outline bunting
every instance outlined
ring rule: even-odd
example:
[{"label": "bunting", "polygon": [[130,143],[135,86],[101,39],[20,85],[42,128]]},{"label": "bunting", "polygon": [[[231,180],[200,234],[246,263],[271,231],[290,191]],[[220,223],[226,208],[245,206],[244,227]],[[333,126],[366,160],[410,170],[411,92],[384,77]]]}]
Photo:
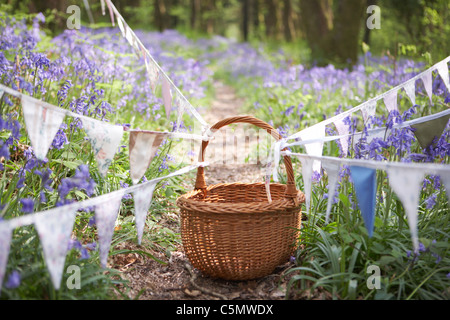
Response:
[{"label": "bunting", "polygon": [[448,66],[447,62],[443,61],[440,61],[436,66],[436,70],[437,70],[445,85],[448,91],[449,94],[450,92],[450,85],[449,81],[450,81],[449,77],[449,73]]},{"label": "bunting", "polygon": [[99,245],[100,263],[103,268],[106,268],[107,260],[112,239],[114,231],[115,223],[118,216],[122,198],[124,193],[123,190],[120,190],[110,195],[109,199],[95,206],[95,219],[97,228]]},{"label": "bunting", "polygon": [[35,225],[43,248],[44,257],[55,289],[58,290],[61,282],[66,256],[68,250],[75,217],[75,213],[71,211],[61,210],[60,214],[45,214],[35,221]]},{"label": "bunting", "polygon": [[370,118],[371,117],[375,117],[376,113],[377,102],[375,101],[371,101],[371,102],[366,104],[361,110],[361,111],[363,118],[365,124],[367,125]]},{"label": "bunting", "polygon": [[339,171],[340,167],[339,163],[332,162],[326,161],[322,161],[322,165],[327,174],[328,180],[328,197],[326,215],[326,223],[328,224],[332,205],[338,182],[339,176]]},{"label": "bunting", "polygon": [[415,129],[414,133],[419,143],[424,150],[431,145],[435,139],[439,139],[440,138],[448,123],[450,118],[450,113],[441,117],[435,119],[420,123],[412,124],[411,127]]},{"label": "bunting", "polygon": [[114,15],[112,4],[111,5],[110,0],[105,0],[108,7],[109,12],[111,20],[112,25],[115,26]]},{"label": "bunting", "polygon": [[167,119],[169,119],[171,113],[172,103],[172,96],[170,87],[170,83],[168,81],[166,77],[162,77],[162,87],[161,85],[163,102],[164,103],[166,114]]},{"label": "bunting", "polygon": [[445,187],[448,199],[450,204],[450,173],[448,174],[444,174],[440,175],[440,178],[443,183]]},{"label": "bunting", "polygon": [[[310,127],[301,131],[299,137],[303,140],[321,139],[325,137],[325,125],[318,125],[316,126]],[[306,152],[310,155],[321,156],[323,151],[323,145],[324,145],[323,141],[318,141],[320,142],[309,143],[305,145]],[[312,170],[320,173],[321,167],[321,162],[316,160],[315,160],[312,167]]]},{"label": "bunting", "polygon": [[383,99],[384,101],[384,103],[388,111],[388,112],[397,111],[398,111],[397,100],[397,90],[393,90],[386,94]]},{"label": "bunting", "polygon": [[376,170],[368,168],[356,166],[350,166],[350,170],[352,179],[354,184],[356,196],[358,200],[359,207],[367,230],[370,238],[373,234],[374,221],[375,215],[376,189]]},{"label": "bunting", "polygon": [[102,15],[105,15],[106,11],[105,13],[105,0],[100,0],[101,4],[101,7]]},{"label": "bunting", "polygon": [[349,125],[345,124],[344,120],[345,119],[341,118],[334,122],[336,128],[339,134],[339,135],[344,136],[340,138],[340,140],[342,151],[344,156],[347,156],[348,152],[349,140],[349,136],[348,136],[350,128]]},{"label": "bunting", "polygon": [[432,106],[432,71],[430,70],[426,72],[421,76],[421,79],[424,85],[425,90],[429,98],[430,103]]},{"label": "bunting", "polygon": [[108,168],[112,162],[113,158],[117,151],[123,135],[123,126],[117,126],[98,121],[88,118],[82,118],[83,127],[90,141],[98,166],[100,174],[104,177],[106,176]]},{"label": "bunting", "polygon": [[176,130],[177,132],[181,131],[182,124],[183,120],[183,116],[186,110],[186,105],[185,101],[181,98],[179,94],[176,91],[175,98],[175,105],[176,105],[178,109],[177,111],[177,115]]},{"label": "bunting", "polygon": [[422,187],[422,184],[425,174],[422,170],[417,170],[410,168],[388,168],[387,171],[390,185],[402,203],[407,216],[412,239],[415,250],[418,250],[417,218],[417,211],[419,203],[420,192]]},{"label": "bunting", "polygon": [[304,185],[305,202],[306,206],[306,212],[310,212],[311,199],[312,189],[312,182],[313,160],[310,158],[299,158],[300,161],[302,166],[301,167],[302,174]]},{"label": "bunting", "polygon": [[2,287],[2,282],[4,278],[8,259],[10,250],[10,246],[12,230],[6,223],[0,223],[0,292]]},{"label": "bunting", "polygon": [[64,119],[65,115],[64,113],[42,105],[37,100],[28,98],[29,97],[22,95],[22,109],[27,130],[34,152],[37,158],[41,160],[44,160],[57,132],[59,129]]},{"label": "bunting", "polygon": [[167,135],[167,134],[157,132],[149,131],[130,131],[129,140],[129,152],[130,172],[130,176],[132,180],[133,184],[137,184],[144,175],[157,151],[162,142]]},{"label": "bunting", "polygon": [[145,185],[144,187],[133,192],[134,197],[135,213],[135,220],[138,238],[139,245],[141,244],[143,235],[143,231],[145,226],[145,222],[147,215],[148,211],[150,207],[153,196],[154,191],[157,183],[153,182]]},{"label": "bunting", "polygon": [[410,81],[405,84],[404,89],[411,102],[413,106],[416,105],[415,85],[415,81]]}]

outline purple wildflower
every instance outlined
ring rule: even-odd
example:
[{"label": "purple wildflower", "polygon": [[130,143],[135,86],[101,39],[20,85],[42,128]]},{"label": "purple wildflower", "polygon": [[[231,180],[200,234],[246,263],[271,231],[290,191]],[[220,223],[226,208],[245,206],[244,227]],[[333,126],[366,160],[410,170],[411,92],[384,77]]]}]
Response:
[{"label": "purple wildflower", "polygon": [[9,289],[14,289],[20,286],[21,280],[20,274],[17,270],[13,270],[15,271],[12,271],[8,278],[7,282],[5,283],[5,287]]}]

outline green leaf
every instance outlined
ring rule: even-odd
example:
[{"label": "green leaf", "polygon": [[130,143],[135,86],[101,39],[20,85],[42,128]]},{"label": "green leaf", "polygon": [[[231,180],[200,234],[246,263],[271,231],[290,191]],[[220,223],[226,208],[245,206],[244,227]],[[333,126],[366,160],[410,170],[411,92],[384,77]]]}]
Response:
[{"label": "green leaf", "polygon": [[382,256],[378,261],[378,264],[381,266],[387,265],[392,263],[393,262],[397,260],[395,257],[387,255],[384,255],[386,256]]}]

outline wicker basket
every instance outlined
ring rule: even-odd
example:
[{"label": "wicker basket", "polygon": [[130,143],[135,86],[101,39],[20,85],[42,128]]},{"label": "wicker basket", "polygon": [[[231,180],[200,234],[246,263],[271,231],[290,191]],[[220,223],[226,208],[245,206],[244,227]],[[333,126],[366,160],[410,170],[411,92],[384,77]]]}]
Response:
[{"label": "wicker basket", "polygon": [[[277,266],[286,262],[295,250],[295,243],[298,238],[301,221],[301,205],[304,201],[304,194],[296,189],[291,159],[285,155],[284,159],[287,175],[287,184],[270,183],[272,202],[268,202],[264,183],[225,183],[206,186],[203,167],[198,167],[195,190],[177,198],[177,204],[180,209],[181,231],[182,244],[186,255],[193,266],[211,277],[229,280],[248,280],[262,277],[272,273]],[[213,130],[237,122],[252,124],[264,129],[278,141],[281,137],[269,124],[250,116],[236,116],[219,121],[210,128]],[[204,152],[209,142],[203,141],[201,159],[204,160]]]}]

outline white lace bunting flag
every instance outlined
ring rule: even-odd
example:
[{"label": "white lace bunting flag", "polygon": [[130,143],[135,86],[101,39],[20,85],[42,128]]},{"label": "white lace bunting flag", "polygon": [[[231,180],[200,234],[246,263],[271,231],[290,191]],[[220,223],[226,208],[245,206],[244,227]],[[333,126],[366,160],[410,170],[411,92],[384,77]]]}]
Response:
[{"label": "white lace bunting flag", "polygon": [[0,292],[2,287],[2,282],[4,278],[7,264],[10,250],[10,245],[12,233],[12,229],[10,227],[7,222],[0,222]]},{"label": "white lace bunting flag", "polygon": [[[348,135],[349,133],[349,129],[350,129],[348,125],[344,123],[344,118],[340,118],[333,122],[340,136],[341,135]],[[344,157],[346,157],[348,153],[349,140],[349,136],[344,136],[346,137],[340,138],[340,141]]]},{"label": "white lace bunting flag", "polygon": [[167,119],[169,119],[171,112],[172,105],[172,101],[171,86],[169,82],[165,76],[163,76],[162,79],[162,88],[161,86],[162,92],[162,97],[165,108],[166,114]]},{"label": "white lace bunting flag", "polygon": [[130,170],[130,174],[133,184],[139,183],[139,181],[144,175],[157,151],[165,137],[169,136],[167,134],[158,132],[146,131],[130,131],[129,140],[129,150]]},{"label": "white lace bunting flag", "polygon": [[388,112],[397,111],[398,111],[397,96],[398,91],[396,90],[394,90],[385,95],[383,99]]},{"label": "white lace bunting flag", "polygon": [[444,175],[446,174],[441,174],[440,177],[443,183],[446,190],[447,195],[449,203],[450,201],[450,174]]},{"label": "white lace bunting flag", "polygon": [[63,273],[66,256],[68,250],[75,217],[75,212],[69,211],[63,209],[57,213],[53,212],[45,213],[36,217],[35,224],[43,249],[44,257],[55,289],[59,289]]},{"label": "white lace bunting flag", "polygon": [[112,25],[115,26],[114,13],[111,5],[110,0],[105,0],[108,7],[109,12],[111,20]]},{"label": "white lace bunting flag", "polygon": [[312,178],[313,164],[313,160],[310,158],[298,157],[301,162],[302,166],[301,171],[302,169],[302,174],[304,185],[304,191],[306,203],[306,210],[309,214],[311,202],[312,186]]},{"label": "white lace bunting flag", "polygon": [[101,7],[102,15],[105,15],[106,14],[105,9],[105,0],[101,0]]},{"label": "white lace bunting flag", "polygon": [[22,96],[22,108],[27,132],[30,139],[33,150],[37,158],[41,160],[44,160],[57,132],[59,129],[65,117],[65,113],[43,106],[38,102],[25,96]]},{"label": "white lace bunting flag", "polygon": [[98,166],[100,174],[105,177],[108,169],[120,145],[123,134],[123,126],[112,125],[94,119],[82,118],[83,127],[90,141]]},{"label": "white lace bunting flag", "polygon": [[423,82],[425,90],[429,98],[430,103],[432,106],[432,72],[431,70],[427,72],[426,72],[422,75],[421,79]]},{"label": "white lace bunting flag", "polygon": [[117,219],[122,199],[124,192],[119,190],[112,195],[105,201],[96,205],[95,208],[95,219],[97,228],[99,245],[100,263],[103,268],[106,268],[110,247],[115,227],[115,223]]},{"label": "white lace bunting flag", "polygon": [[372,102],[368,102],[362,109],[361,107],[361,111],[365,125],[367,126],[370,117],[374,117],[376,113],[377,101],[370,101]]},{"label": "white lace bunting flag", "polygon": [[159,70],[151,58],[147,55],[145,55],[144,59],[146,66],[147,72],[149,79],[150,84],[153,94],[155,94],[155,93],[157,82],[159,75]]},{"label": "white lace bunting flag", "polygon": [[406,83],[404,87],[403,88],[405,91],[407,95],[411,101],[414,106],[416,104],[415,85],[415,81],[411,81],[407,83]]},{"label": "white lace bunting flag", "polygon": [[[325,137],[325,125],[319,123],[319,124],[313,126],[305,129],[298,133],[302,141],[312,140],[317,139],[321,139]],[[305,148],[308,155],[318,156],[322,156],[324,141],[320,141],[316,142],[305,144]],[[314,160],[313,165],[313,171],[320,173],[321,168],[321,164],[320,160]]]},{"label": "white lace bunting flag", "polygon": [[425,173],[425,172],[416,168],[404,168],[396,167],[396,168],[387,168],[389,183],[393,190],[395,192],[402,203],[407,216],[412,239],[414,248],[417,252],[418,248],[417,218],[417,216],[420,194]]},{"label": "white lace bunting flag", "polygon": [[449,73],[447,61],[443,61],[439,63],[438,63],[436,67],[436,68],[444,83],[449,93],[450,93]]},{"label": "white lace bunting flag", "polygon": [[332,205],[339,177],[339,171],[340,167],[339,163],[324,160],[323,162],[322,160],[322,165],[325,170],[327,174],[328,180],[328,198],[326,216],[326,223],[328,223]]},{"label": "white lace bunting flag", "polygon": [[140,188],[133,192],[134,203],[135,213],[135,222],[137,231],[138,239],[138,243],[141,244],[146,219],[148,211],[150,207],[153,195],[157,182],[153,182],[151,183],[147,183]]}]

